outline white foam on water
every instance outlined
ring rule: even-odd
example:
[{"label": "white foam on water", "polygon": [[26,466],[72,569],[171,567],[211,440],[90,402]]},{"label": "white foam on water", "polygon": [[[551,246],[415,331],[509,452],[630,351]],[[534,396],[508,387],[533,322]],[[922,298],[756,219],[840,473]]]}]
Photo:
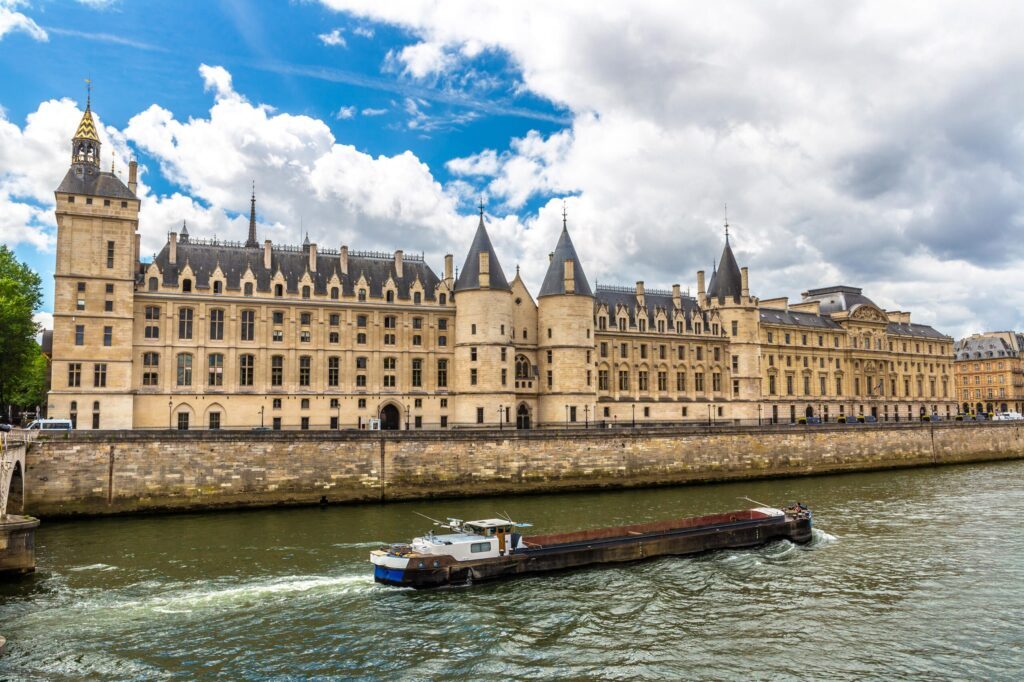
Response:
[{"label": "white foam on water", "polygon": [[807,547],[812,548],[820,548],[839,541],[838,537],[818,528],[812,528],[812,538],[810,543],[808,543]]},{"label": "white foam on water", "polygon": [[344,549],[352,549],[367,548],[376,549],[387,545],[387,543],[380,541],[373,541],[369,542],[345,543],[338,543],[332,544],[332,547]]},{"label": "white foam on water", "polygon": [[130,602],[124,606],[150,608],[167,613],[188,611],[209,606],[224,607],[234,603],[253,603],[265,598],[320,590],[334,592],[347,593],[369,589],[374,585],[372,575],[368,574],[357,575],[325,576],[291,576],[227,587],[215,588],[201,588],[135,602]]},{"label": "white foam on water", "polygon": [[86,565],[69,568],[68,570],[73,572],[92,571],[111,571],[118,570],[118,567],[102,563],[96,563],[94,564]]}]

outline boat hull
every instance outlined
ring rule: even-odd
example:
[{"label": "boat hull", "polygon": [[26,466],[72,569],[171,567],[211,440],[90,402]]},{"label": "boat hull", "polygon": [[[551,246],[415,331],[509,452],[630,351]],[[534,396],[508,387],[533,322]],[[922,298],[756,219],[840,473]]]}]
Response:
[{"label": "boat hull", "polygon": [[685,528],[644,534],[580,540],[549,545],[534,545],[505,556],[474,561],[456,561],[444,556],[417,556],[409,558],[404,567],[375,565],[375,581],[384,584],[421,589],[432,588],[594,566],[640,561],[656,557],[693,555],[723,549],[752,548],[783,539],[799,544],[810,542],[812,524],[809,516],[801,518],[787,516],[729,522],[694,528]]}]

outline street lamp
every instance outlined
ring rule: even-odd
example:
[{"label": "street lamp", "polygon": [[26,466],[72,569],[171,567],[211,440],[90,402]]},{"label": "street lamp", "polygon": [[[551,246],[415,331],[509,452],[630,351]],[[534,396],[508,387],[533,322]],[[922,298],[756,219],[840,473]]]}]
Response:
[{"label": "street lamp", "polygon": [[710,427],[712,424],[712,405],[708,403],[708,426]]},{"label": "street lamp", "polygon": [[632,428],[634,429],[636,428],[635,411],[635,403],[633,403],[632,405],[631,403],[632,413]]},{"label": "street lamp", "polygon": [[503,427],[503,412],[504,406],[499,404],[498,411],[498,417],[499,431],[501,431]]},{"label": "street lamp", "polygon": [[762,405],[758,403],[758,425],[761,426],[762,424]]},{"label": "street lamp", "polygon": [[172,415],[173,399],[169,397],[168,406],[169,410],[168,423],[168,429],[171,430],[172,428]]},{"label": "street lamp", "polygon": [[565,411],[566,415],[565,420],[566,429],[570,428],[569,427],[569,406],[565,404]]},{"label": "street lamp", "polygon": [[584,407],[585,419],[585,429],[589,429],[589,405],[585,405]]},{"label": "street lamp", "polygon": [[336,407],[336,418],[337,430],[341,430],[340,413],[340,399],[337,400]]},{"label": "street lamp", "polygon": [[264,416],[265,406],[261,405],[260,411],[261,421],[260,428],[263,429],[264,427]]},{"label": "street lamp", "polygon": [[405,418],[406,416],[405,430],[409,430],[410,428],[409,419],[410,421],[410,409],[408,403],[405,407]]}]

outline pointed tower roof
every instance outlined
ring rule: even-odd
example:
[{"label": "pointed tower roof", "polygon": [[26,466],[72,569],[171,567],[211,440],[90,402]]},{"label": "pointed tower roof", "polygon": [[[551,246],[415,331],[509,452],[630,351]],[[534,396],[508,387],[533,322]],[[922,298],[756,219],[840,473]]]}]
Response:
[{"label": "pointed tower roof", "polygon": [[740,270],[730,245],[728,231],[728,224],[726,224],[726,239],[717,273],[713,274],[711,284],[708,290],[708,296],[722,298],[730,297],[737,299],[741,296],[742,288],[742,279]]},{"label": "pointed tower roof", "polygon": [[708,283],[707,294],[709,297],[713,295],[713,291],[716,289],[717,283],[717,261],[713,261],[713,267],[711,276]]},{"label": "pointed tower roof", "polygon": [[189,239],[189,233],[187,227],[187,223],[184,219],[179,239],[179,243],[187,243]]},{"label": "pointed tower roof", "polygon": [[462,269],[455,284],[456,291],[480,288],[480,253],[488,252],[489,268],[489,289],[510,290],[510,286],[502,270],[488,235],[484,222],[484,210],[482,202],[480,208],[480,220],[474,238]]},{"label": "pointed tower roof", "polygon": [[251,200],[248,237],[244,247],[251,248],[257,248],[259,245],[256,236],[255,196],[254,181],[253,183]]},{"label": "pointed tower roof", "polygon": [[82,139],[91,140],[99,142],[99,138],[91,111],[91,89],[87,99],[87,105],[79,124],[73,139],[77,140]]},{"label": "pointed tower roof", "polygon": [[563,228],[556,246],[537,298],[553,295],[565,294],[565,280],[564,276],[565,264],[567,260],[573,261],[574,293],[578,295],[594,296],[590,287],[568,231],[566,214],[563,209]]}]

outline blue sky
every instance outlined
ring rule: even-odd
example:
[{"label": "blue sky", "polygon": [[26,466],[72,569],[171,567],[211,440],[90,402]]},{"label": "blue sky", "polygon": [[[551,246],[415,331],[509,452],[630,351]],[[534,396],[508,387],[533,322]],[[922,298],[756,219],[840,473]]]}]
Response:
[{"label": "blue sky", "polygon": [[1024,9],[1011,2],[853,2],[840,5],[670,2],[599,3],[580,0],[528,5],[487,0],[433,2],[349,0],[174,2],[0,0],[0,238],[44,275],[47,310],[51,309],[54,234],[52,191],[65,172],[68,143],[84,104],[84,78],[92,77],[106,164],[113,152],[122,171],[131,155],[142,163],[142,251],[152,254],[185,219],[194,235],[241,238],[251,182],[256,181],[261,236],[296,243],[304,229],[320,244],[424,252],[436,270],[448,251],[461,263],[476,222],[475,203],[485,197],[489,229],[506,273],[521,265],[526,284],[536,291],[559,232],[564,199],[573,236],[590,279],[609,284],[694,288],[697,268],[708,269],[721,251],[724,204],[728,204],[736,257],[751,270],[751,290],[763,299],[836,283],[860,286],[883,308],[904,310],[952,335],[1024,326],[1024,184],[1020,179],[1024,158],[1024,93],[1005,86],[1024,77],[1024,49],[1004,27],[1024,18]]}]

